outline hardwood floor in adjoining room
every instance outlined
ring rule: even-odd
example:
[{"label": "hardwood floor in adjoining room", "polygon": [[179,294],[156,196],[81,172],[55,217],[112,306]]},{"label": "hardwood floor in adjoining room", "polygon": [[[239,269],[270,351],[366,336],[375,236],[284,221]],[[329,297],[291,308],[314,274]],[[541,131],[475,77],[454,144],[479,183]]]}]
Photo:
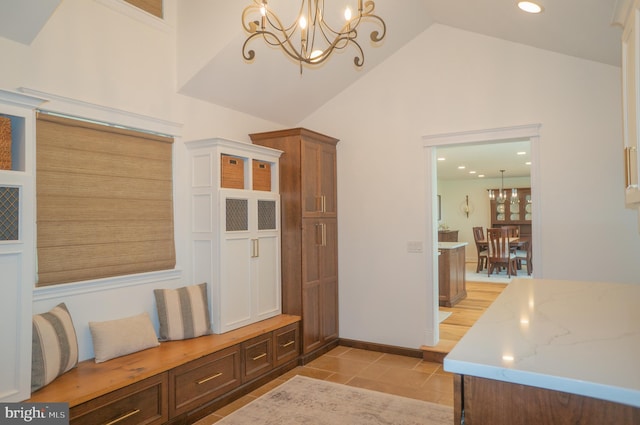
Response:
[{"label": "hardwood floor in adjoining room", "polygon": [[467,297],[452,307],[439,307],[440,311],[453,313],[439,325],[440,338],[437,346],[422,346],[425,360],[442,362],[442,360],[482,314],[501,293],[507,285],[502,283],[494,283],[472,282],[467,281],[466,285]]},{"label": "hardwood floor in adjoining room", "polygon": [[440,339],[456,342],[460,340],[469,329],[500,294],[507,285],[507,284],[466,282],[467,293],[467,297],[451,308],[444,307],[440,307],[440,311],[450,311],[452,314],[440,324]]}]

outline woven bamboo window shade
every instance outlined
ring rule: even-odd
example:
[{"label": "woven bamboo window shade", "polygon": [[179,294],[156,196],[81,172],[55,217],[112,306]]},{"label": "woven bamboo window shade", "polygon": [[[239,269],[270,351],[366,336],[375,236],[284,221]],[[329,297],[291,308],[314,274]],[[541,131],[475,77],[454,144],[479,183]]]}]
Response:
[{"label": "woven bamboo window shade", "polygon": [[38,287],[77,281],[170,269],[175,267],[172,185],[172,138],[155,135],[39,113],[37,120],[36,178]]},{"label": "woven bamboo window shade", "polygon": [[124,0],[127,2],[155,16],[159,18],[163,18],[162,0]]}]

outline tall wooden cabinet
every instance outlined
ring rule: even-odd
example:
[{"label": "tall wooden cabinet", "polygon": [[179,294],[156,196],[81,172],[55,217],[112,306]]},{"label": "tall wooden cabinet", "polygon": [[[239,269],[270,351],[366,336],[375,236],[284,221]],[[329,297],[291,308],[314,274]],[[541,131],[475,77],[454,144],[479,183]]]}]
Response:
[{"label": "tall wooden cabinet", "polygon": [[338,336],[337,188],[336,179],[336,149],[337,139],[302,128],[291,129],[250,135],[253,143],[283,151],[280,161],[280,181],[282,237],[282,307],[284,313],[302,316],[302,344],[303,362],[310,360],[337,344]]}]

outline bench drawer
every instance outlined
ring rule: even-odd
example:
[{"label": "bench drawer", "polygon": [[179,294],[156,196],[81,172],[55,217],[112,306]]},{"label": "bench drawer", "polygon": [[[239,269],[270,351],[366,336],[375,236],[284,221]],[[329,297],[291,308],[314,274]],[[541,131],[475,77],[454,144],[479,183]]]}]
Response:
[{"label": "bench drawer", "polygon": [[275,364],[278,366],[291,360],[296,358],[299,354],[299,349],[300,345],[299,338],[299,327],[297,323],[295,323],[274,331],[275,357]]},{"label": "bench drawer", "polygon": [[167,373],[162,373],[110,393],[74,407],[70,409],[70,425],[95,425],[99,424],[122,425],[137,425],[141,424],[148,425],[162,424],[168,421],[168,378]]},{"label": "bench drawer", "polygon": [[209,355],[176,368],[170,371],[170,382],[172,398],[170,402],[170,416],[172,417],[191,410],[239,386],[241,382],[240,373],[240,353],[239,344],[221,351]]},{"label": "bench drawer", "polygon": [[243,382],[247,382],[267,372],[273,368],[273,332],[268,333],[254,338],[242,343],[243,367]]}]

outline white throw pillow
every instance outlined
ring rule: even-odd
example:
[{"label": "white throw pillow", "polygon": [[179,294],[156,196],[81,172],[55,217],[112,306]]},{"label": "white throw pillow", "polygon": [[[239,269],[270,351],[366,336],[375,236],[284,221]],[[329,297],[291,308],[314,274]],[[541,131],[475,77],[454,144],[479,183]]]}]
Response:
[{"label": "white throw pillow", "polygon": [[158,339],[148,314],[146,312],[135,316],[103,322],[89,322],[89,325],[93,340],[93,344],[96,363],[101,363],[110,359],[122,356],[159,345]]}]

